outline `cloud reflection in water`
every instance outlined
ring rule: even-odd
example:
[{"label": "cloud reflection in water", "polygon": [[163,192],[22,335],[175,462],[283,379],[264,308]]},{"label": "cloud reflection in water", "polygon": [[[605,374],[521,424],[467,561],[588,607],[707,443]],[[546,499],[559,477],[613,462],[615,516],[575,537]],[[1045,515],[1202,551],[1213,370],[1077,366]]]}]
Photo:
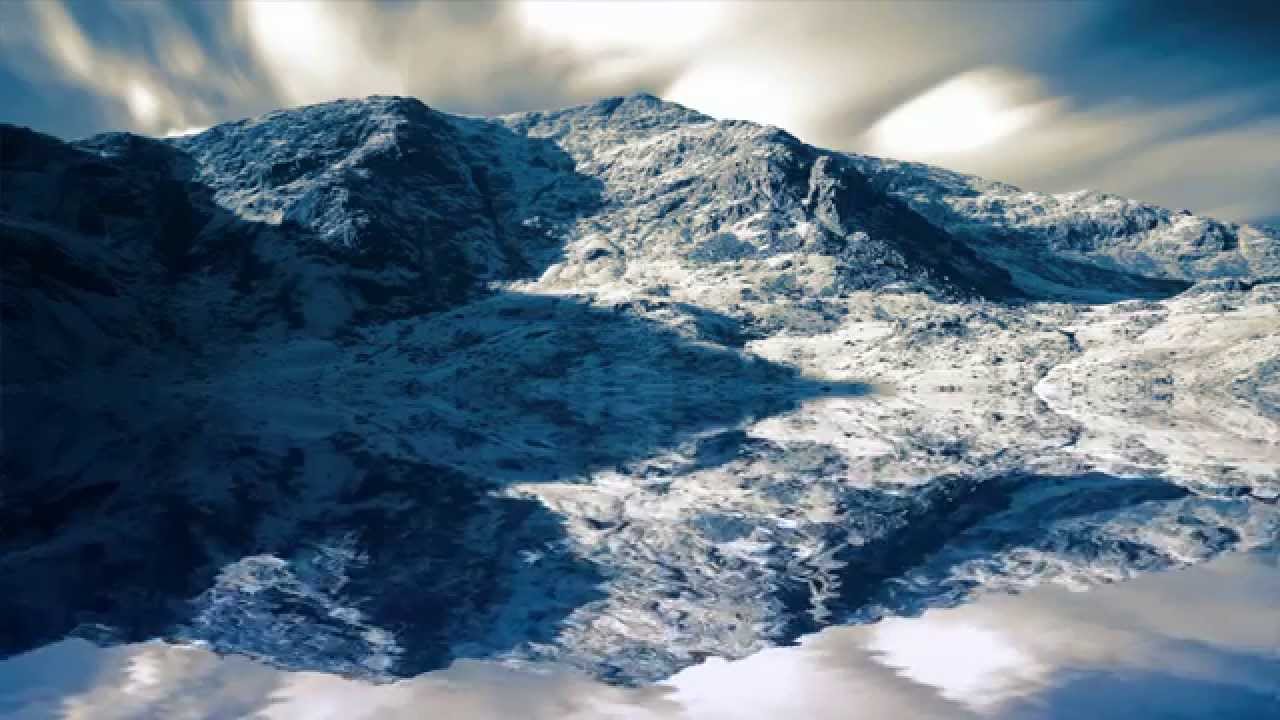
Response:
[{"label": "cloud reflection in water", "polygon": [[556,668],[509,668],[491,662],[461,661],[445,670],[386,685],[374,685],[326,674],[283,672],[240,657],[219,657],[199,647],[177,647],[158,642],[103,648],[72,638],[0,664],[0,717],[35,718],[308,718],[617,718],[621,720],[746,720],[782,717],[829,718],[995,718],[1262,717],[1280,710],[1280,572],[1274,555],[1229,556],[1190,570],[1154,575],[1080,594],[1047,587],[1019,596],[989,596],[969,605],[860,627],[832,628],[803,640],[798,647],[770,649],[736,663],[713,659],[649,688],[613,688]]}]

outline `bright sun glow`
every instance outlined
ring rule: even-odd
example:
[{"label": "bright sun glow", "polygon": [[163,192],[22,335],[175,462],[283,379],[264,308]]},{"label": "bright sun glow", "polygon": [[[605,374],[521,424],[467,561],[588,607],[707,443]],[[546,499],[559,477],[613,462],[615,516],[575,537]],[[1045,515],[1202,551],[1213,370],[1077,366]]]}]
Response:
[{"label": "bright sun glow", "polygon": [[151,125],[155,120],[160,108],[159,102],[154,92],[142,82],[134,81],[128,85],[125,100],[130,113],[136,121],[144,125]]},{"label": "bright sun glow", "polygon": [[330,4],[257,0],[240,6],[252,41],[259,57],[276,71],[272,73],[291,102],[316,102],[346,95],[364,95],[374,93],[404,94],[403,80],[398,73],[376,60],[362,42],[358,24],[361,16],[344,12],[344,4]]},{"label": "bright sun glow", "polygon": [[336,53],[332,52],[333,45],[341,40],[336,21],[321,6],[298,2],[253,2],[248,5],[249,25],[263,52],[281,60],[300,66],[310,65],[322,70],[331,70],[339,60]]},{"label": "bright sun glow", "polygon": [[682,73],[663,93],[665,99],[684,104],[721,119],[742,119],[774,125],[803,136],[807,128],[807,108],[811,107],[813,89],[804,76],[784,63],[763,64],[746,59],[734,58],[695,64]]},{"label": "bright sun glow", "polygon": [[893,157],[918,158],[968,152],[991,144],[1028,127],[1051,110],[1053,103],[1042,101],[1028,103],[1024,99],[1034,84],[1031,80],[996,69],[983,69],[960,74],[929,90],[895,109],[874,125],[868,133],[874,153]]},{"label": "bright sun glow", "polygon": [[1030,656],[1015,646],[1009,638],[994,630],[967,623],[933,621],[926,615],[922,618],[885,620],[876,626],[868,648],[877,655],[880,662],[897,669],[906,677],[918,682],[936,687],[948,698],[978,707],[999,700],[1001,691],[1039,673],[1038,666]]}]

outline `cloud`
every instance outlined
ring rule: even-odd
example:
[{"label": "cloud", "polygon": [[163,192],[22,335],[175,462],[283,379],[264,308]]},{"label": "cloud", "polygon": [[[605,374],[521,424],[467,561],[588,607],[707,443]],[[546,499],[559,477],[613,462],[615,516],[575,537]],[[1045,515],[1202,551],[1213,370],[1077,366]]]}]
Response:
[{"label": "cloud", "polygon": [[73,638],[0,663],[0,714],[20,720],[51,717],[121,720],[128,718],[254,718],[260,720],[415,720],[424,716],[484,720],[518,717],[530,720],[770,720],[783,716],[818,720],[960,720],[1062,717],[1203,716],[1228,708],[1247,718],[1273,706],[1280,666],[1280,629],[1274,622],[1273,600],[1280,591],[1280,574],[1273,558],[1234,554],[1188,570],[1149,575],[1082,594],[1044,587],[1018,596],[991,595],[964,606],[862,626],[828,628],[793,647],[772,648],[734,662],[712,659],[648,688],[611,688],[567,669],[545,666],[518,669],[484,661],[459,661],[444,670],[380,686],[323,673],[281,671],[239,656],[219,656],[201,648],[155,642],[100,648]]},{"label": "cloud", "polygon": [[733,9],[727,1],[691,0],[677,4],[657,4],[640,0],[619,0],[607,3],[586,4],[569,0],[523,0],[513,5],[514,16],[521,27],[548,43],[563,46],[588,55],[602,55],[621,52],[645,56],[686,53],[705,41],[718,30]]},{"label": "cloud", "polygon": [[1057,112],[1060,100],[1040,98],[1036,79],[1004,68],[980,68],[956,75],[896,108],[877,121],[866,133],[873,153],[885,156],[909,159],[925,158],[945,162],[946,156],[982,150],[1038,123]]},{"label": "cloud", "polygon": [[[155,134],[179,132],[284,106],[376,93],[412,94],[445,111],[486,114],[559,107],[608,95],[648,90],[716,116],[776,124],[817,145],[931,162],[1048,192],[1095,188],[1240,220],[1280,213],[1275,181],[1280,149],[1264,139],[1280,122],[1280,55],[1274,9],[1221,11],[1204,4],[999,3],[779,2],[543,2],[400,4],[277,0],[188,6],[141,3],[66,6],[51,0],[0,7],[0,42],[11,77],[30,85],[16,91],[0,72],[0,92],[18,92],[14,112],[39,127],[67,133],[123,127]],[[84,113],[53,112],[58,88],[79,88],[99,101]]]},{"label": "cloud", "polygon": [[813,720],[881,720],[886,717],[907,720],[975,720],[978,716],[969,708],[946,697],[936,688],[913,679],[877,660],[866,647],[865,629],[848,628],[843,632],[826,631],[802,640],[800,647],[768,649],[733,663],[714,658],[683,671],[667,681],[676,690],[671,699],[678,704],[681,712],[671,715],[672,720],[766,720],[791,717]]},{"label": "cloud", "polygon": [[[51,0],[28,5],[36,30],[35,37],[39,49],[53,66],[59,69],[66,80],[118,102],[126,108],[133,125],[149,131],[158,131],[174,125],[187,125],[191,115],[204,115],[204,110],[197,103],[181,100],[169,91],[163,75],[149,64],[127,55],[96,46],[83,32],[75,20],[62,4]],[[187,67],[200,61],[199,49],[174,37],[174,47],[187,56],[177,67]]]},{"label": "cloud", "polygon": [[[557,3],[485,4],[369,4],[342,2],[296,2],[264,0],[230,6],[230,26],[283,106],[378,94],[411,94],[440,109],[466,113],[495,113],[561,106],[640,88],[660,90],[675,48],[696,36],[690,31],[670,33],[658,53],[636,44],[652,42],[658,27],[641,25],[662,14],[662,9],[630,3],[565,6]],[[589,31],[564,32],[559,20],[569,11]],[[697,16],[700,3],[682,7],[682,13]]]},{"label": "cloud", "polygon": [[1203,213],[1230,221],[1272,216],[1280,206],[1280,152],[1270,138],[1280,136],[1280,116],[1261,116],[1248,123],[1224,124],[1222,120],[1257,99],[1252,91],[1209,96],[1178,104],[1152,107],[1126,99],[1085,108],[1071,98],[1047,94],[1044,79],[1009,69],[984,68],[960,73],[887,113],[847,146],[859,152],[927,163],[1012,183],[1030,189],[1055,192],[1094,189]]},{"label": "cloud", "polygon": [[255,56],[265,69],[286,103],[299,104],[340,97],[373,94],[404,94],[408,93],[407,70],[373,52],[381,30],[381,14],[373,5],[351,4],[341,6],[318,3],[260,0],[234,4],[233,10],[244,27]]},{"label": "cloud", "polygon": [[[685,94],[682,99],[698,107],[709,102],[727,107],[739,106],[724,114],[752,120],[757,112],[784,106],[800,123],[787,128],[811,143],[844,148],[878,119],[905,102],[961,72],[994,64],[991,58],[1023,56],[1039,24],[1039,42],[1052,42],[1092,11],[1085,6],[1042,6],[1036,13],[1010,4],[959,3],[809,2],[781,3],[736,3],[736,12],[725,18],[726,29],[688,61],[682,73],[686,77],[704,75],[707,65],[732,65],[719,73],[722,84],[701,83],[702,92]],[[774,79],[761,89],[757,77]],[[998,24],[1000,33],[990,32]]]},{"label": "cloud", "polygon": [[1087,184],[1138,198],[1159,198],[1163,203],[1179,208],[1192,208],[1204,214],[1229,220],[1250,220],[1274,215],[1280,207],[1280,149],[1275,149],[1280,135],[1280,118],[1271,118],[1227,130],[1198,133],[1164,142],[1151,142],[1119,162],[1106,165],[1099,173],[1078,172],[1075,184]]},{"label": "cloud", "polygon": [[660,720],[676,717],[680,707],[670,700],[671,690],[664,688],[629,689],[607,686],[570,671],[551,668],[523,671],[488,662],[460,661],[446,669],[395,683],[375,684],[317,672],[285,672],[239,656],[220,656],[200,647],[170,645],[159,641],[101,648],[74,637],[0,664],[0,715],[17,720],[56,717],[73,720],[252,718],[259,720],[417,720],[423,716],[472,720],[519,718],[526,720],[601,720],[610,717],[629,720]]}]

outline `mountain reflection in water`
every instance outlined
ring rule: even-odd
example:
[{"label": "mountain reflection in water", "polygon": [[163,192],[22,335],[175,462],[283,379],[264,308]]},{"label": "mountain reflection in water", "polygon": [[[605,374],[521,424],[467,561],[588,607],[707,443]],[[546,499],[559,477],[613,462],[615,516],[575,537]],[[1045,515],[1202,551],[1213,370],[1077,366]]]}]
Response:
[{"label": "mountain reflection in water", "polygon": [[969,605],[858,627],[831,628],[803,640],[798,647],[770,649],[735,663],[712,659],[642,690],[611,687],[554,667],[510,668],[490,662],[461,661],[444,670],[391,684],[375,685],[322,673],[283,672],[240,657],[219,657],[203,649],[155,642],[100,648],[75,637],[0,663],[0,718],[418,718],[616,718],[624,720],[803,718],[1159,718],[1280,718],[1280,555],[1274,552],[1227,556],[1197,568],[1148,576],[1081,594],[1047,587],[1018,596],[986,596]]}]

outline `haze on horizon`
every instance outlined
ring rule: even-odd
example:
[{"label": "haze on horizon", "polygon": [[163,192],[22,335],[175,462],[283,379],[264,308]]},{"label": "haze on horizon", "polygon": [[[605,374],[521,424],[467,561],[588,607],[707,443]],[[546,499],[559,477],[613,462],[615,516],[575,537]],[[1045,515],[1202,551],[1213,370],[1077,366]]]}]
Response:
[{"label": "haze on horizon", "polygon": [[1027,3],[637,2],[394,3],[256,1],[235,3],[68,3],[48,0],[0,5],[0,119],[71,138],[119,128],[155,135],[182,133],[280,107],[377,93],[413,95],[444,111],[482,115],[561,106],[644,90],[719,117],[775,124],[816,145],[935,164],[1044,191],[1097,189],[1231,220],[1276,222],[1280,214],[1280,6],[1273,3],[1119,2]]}]

